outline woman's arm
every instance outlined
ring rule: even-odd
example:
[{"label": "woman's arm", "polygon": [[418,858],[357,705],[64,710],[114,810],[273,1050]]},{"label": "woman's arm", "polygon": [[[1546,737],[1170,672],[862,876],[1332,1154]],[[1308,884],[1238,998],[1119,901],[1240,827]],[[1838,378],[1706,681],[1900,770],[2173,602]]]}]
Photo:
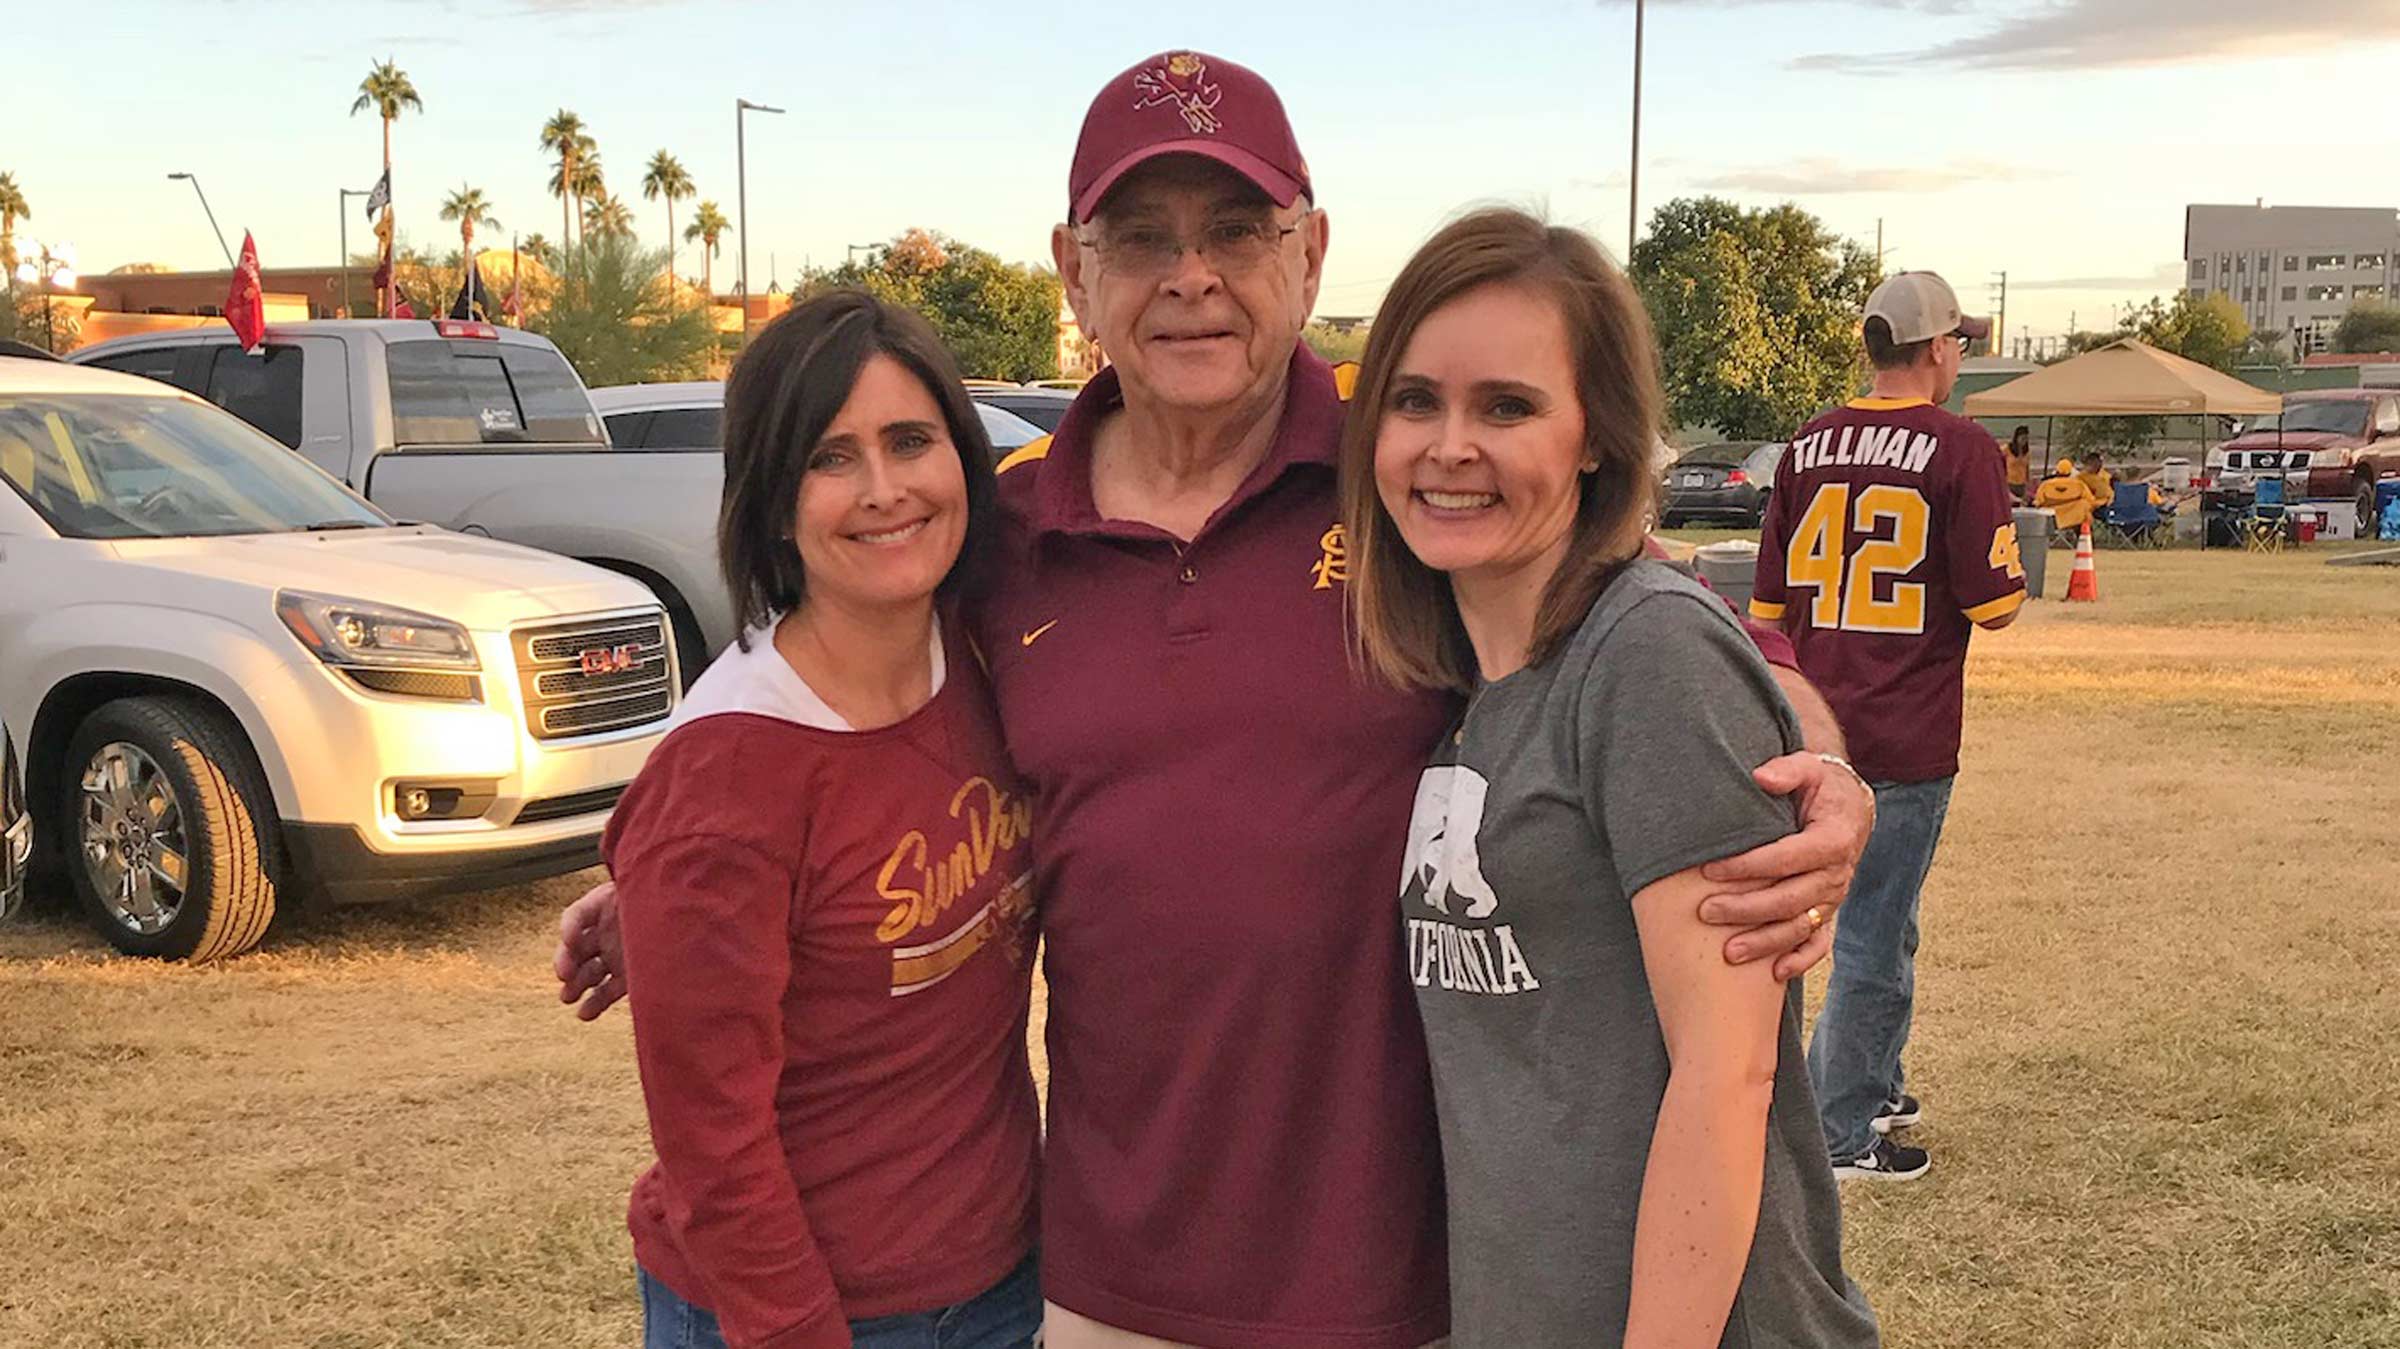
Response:
[{"label": "woman's arm", "polygon": [[1784,987],[1764,964],[1728,965],[1722,957],[1722,933],[1698,918],[1699,901],[1715,887],[1694,867],[1657,881],[1634,895],[1633,906],[1641,950],[1671,1067],[1651,1143],[1638,1210],[1626,1349],[1717,1346],[1745,1270],[1760,1209],[1767,1118],[1776,1074]]},{"label": "woman's arm", "polygon": [[774,1096],[786,1062],[782,1007],[790,977],[792,869],[739,840],[684,834],[643,839],[631,832],[613,854],[636,1048],[654,1147],[665,1178],[683,1252],[702,1282],[730,1346],[787,1349],[847,1349],[851,1340],[830,1273],[814,1239],[781,1143]]}]

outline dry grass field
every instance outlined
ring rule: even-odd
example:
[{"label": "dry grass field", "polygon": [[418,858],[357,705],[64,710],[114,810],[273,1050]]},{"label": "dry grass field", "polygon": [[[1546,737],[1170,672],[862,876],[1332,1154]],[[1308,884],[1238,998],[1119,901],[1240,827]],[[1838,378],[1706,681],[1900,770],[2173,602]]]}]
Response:
[{"label": "dry grass field", "polygon": [[[2326,568],[2319,548],[2295,557],[2103,553],[2100,606],[2035,605],[2013,630],[1980,640],[1971,673],[1967,762],[1927,899],[1913,1083],[1937,1167],[1923,1184],[1849,1191],[1849,1257],[1896,1346],[2400,1346],[2400,570]],[[507,893],[314,917],[246,959],[203,971],[122,961],[56,910],[0,932],[0,1346],[495,1346],[634,1343],[637,1325],[621,1201],[646,1148],[624,1016],[580,1026],[553,1001],[547,966],[554,910],[580,888],[575,878]]]}]

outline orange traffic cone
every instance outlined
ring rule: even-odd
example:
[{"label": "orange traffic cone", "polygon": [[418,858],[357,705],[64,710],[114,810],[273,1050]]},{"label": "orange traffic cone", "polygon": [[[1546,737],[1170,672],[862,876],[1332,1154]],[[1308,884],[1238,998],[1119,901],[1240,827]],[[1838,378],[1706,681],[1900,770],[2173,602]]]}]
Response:
[{"label": "orange traffic cone", "polygon": [[2077,547],[2073,569],[2065,599],[2069,601],[2097,602],[2098,594],[2093,539],[2088,520],[2083,526]]}]

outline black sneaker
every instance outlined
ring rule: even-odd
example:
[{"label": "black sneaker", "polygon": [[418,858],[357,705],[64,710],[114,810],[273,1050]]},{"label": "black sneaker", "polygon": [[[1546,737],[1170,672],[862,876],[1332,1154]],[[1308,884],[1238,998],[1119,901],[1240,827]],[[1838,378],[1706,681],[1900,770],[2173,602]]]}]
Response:
[{"label": "black sneaker", "polygon": [[1911,1128],[1921,1121],[1921,1106],[1917,1099],[1904,1093],[1898,1099],[1886,1102],[1870,1125],[1876,1133],[1887,1135],[1896,1129]]},{"label": "black sneaker", "polygon": [[1866,1153],[1846,1161],[1835,1161],[1832,1168],[1837,1181],[1860,1179],[1879,1181],[1910,1181],[1924,1176],[1930,1168],[1929,1154],[1924,1150],[1895,1143],[1888,1137],[1878,1137]]}]

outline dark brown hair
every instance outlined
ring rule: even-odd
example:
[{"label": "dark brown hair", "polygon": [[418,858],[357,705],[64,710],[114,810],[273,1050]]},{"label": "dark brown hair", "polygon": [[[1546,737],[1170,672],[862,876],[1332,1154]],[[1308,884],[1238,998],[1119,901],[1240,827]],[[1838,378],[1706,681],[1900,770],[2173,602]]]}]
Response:
[{"label": "dark brown hair", "polygon": [[724,477],[718,533],[720,563],[736,609],[737,639],[746,650],[749,631],[802,603],[808,582],[793,534],[799,489],[810,454],[848,398],[862,368],[875,354],[891,357],[920,379],[940,409],[964,472],[968,515],[960,553],[936,592],[947,598],[979,582],[996,518],[997,490],[990,443],[954,360],[923,317],[858,290],[841,288],[807,300],[767,326],[737,361],[726,384],[724,408]]},{"label": "dark brown hair", "polygon": [[1895,342],[1889,322],[1880,316],[1866,318],[1863,327],[1864,344],[1871,365],[1878,370],[1900,370],[1913,366],[1929,351],[1935,339],[1903,344]]},{"label": "dark brown hair", "polygon": [[1661,417],[1659,358],[1646,312],[1629,281],[1588,236],[1514,209],[1483,209],[1441,229],[1406,264],[1388,291],[1372,328],[1343,435],[1340,490],[1351,570],[1348,592],[1356,651],[1373,674],[1402,687],[1472,689],[1477,668],[1446,577],[1411,554],[1380,500],[1373,473],[1382,414],[1409,342],[1426,317],[1470,291],[1493,284],[1522,286],[1556,304],[1565,322],[1585,427],[1585,459],[1596,467],[1580,475],[1577,511],[1566,556],[1546,587],[1537,610],[1529,664],[1547,661],[1577,629],[1614,570],[1637,554],[1657,487],[1652,458]]}]

